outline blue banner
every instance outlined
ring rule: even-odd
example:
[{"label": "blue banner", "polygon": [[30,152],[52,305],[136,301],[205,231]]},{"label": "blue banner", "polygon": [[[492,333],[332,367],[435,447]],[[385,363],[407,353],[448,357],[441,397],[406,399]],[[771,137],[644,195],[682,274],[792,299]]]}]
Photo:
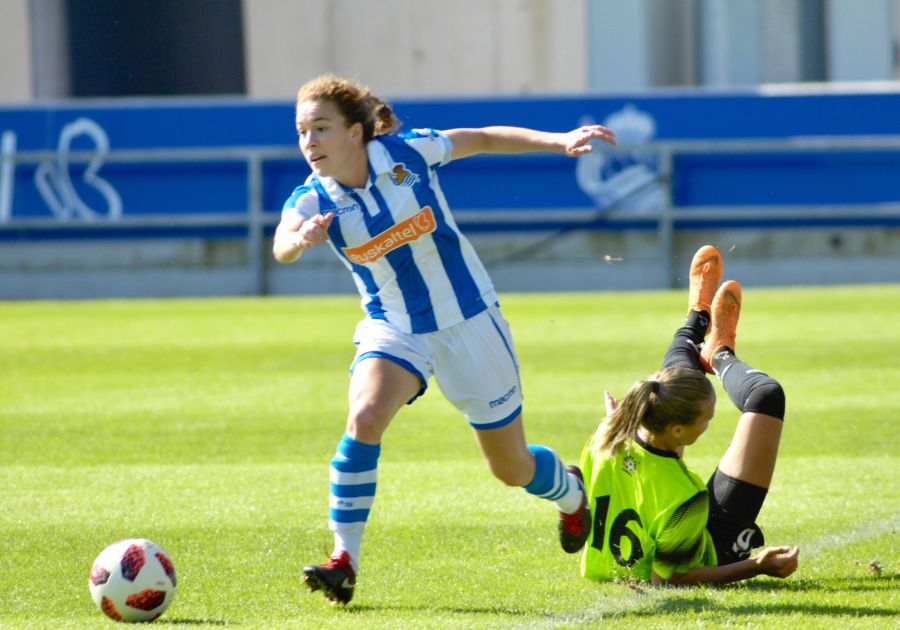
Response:
[{"label": "blue banner", "polygon": [[[293,102],[257,102],[241,99],[143,99],[135,100],[68,102],[0,108],[0,225],[17,219],[114,220],[126,216],[245,213],[248,206],[248,165],[243,159],[182,162],[110,162],[109,153],[121,150],[244,147],[282,147],[289,153],[263,163],[262,209],[275,212],[309,172],[296,145]],[[589,122],[605,123],[617,132],[621,146],[667,140],[761,139],[806,136],[900,135],[900,117],[886,113],[900,111],[900,92],[890,90],[855,93],[751,90],[736,92],[672,91],[631,95],[397,100],[392,103],[405,128],[429,127],[441,129],[505,124],[564,131]],[[900,153],[893,151],[806,153],[685,154],[675,158],[672,184],[675,205],[684,208],[710,205],[843,204],[900,201]],[[549,154],[477,157],[444,166],[440,177],[451,206],[459,210],[589,210],[613,206],[634,213],[659,206],[658,156],[652,153],[597,153],[575,160]],[[54,157],[30,163],[15,158],[32,151],[50,151]],[[93,156],[86,162],[69,159],[74,152]]]}]

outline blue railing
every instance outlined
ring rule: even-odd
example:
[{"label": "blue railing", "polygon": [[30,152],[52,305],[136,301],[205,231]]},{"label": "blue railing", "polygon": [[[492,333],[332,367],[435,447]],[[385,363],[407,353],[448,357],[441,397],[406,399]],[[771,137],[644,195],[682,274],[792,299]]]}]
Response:
[{"label": "blue railing", "polygon": [[[519,197],[509,207],[473,206],[479,196],[466,197],[455,215],[464,231],[553,232],[577,230],[641,230],[658,232],[661,264],[673,287],[672,249],[675,232],[711,228],[755,228],[794,229],[815,226],[900,227],[900,136],[843,136],[705,141],[662,141],[600,149],[588,159],[570,160],[556,156],[517,156],[513,158],[476,158],[465,161],[469,170],[482,163],[488,172],[514,170],[518,177],[530,170],[565,169],[594,200],[577,206],[548,206],[545,199],[529,208]],[[279,218],[281,201],[308,172],[294,147],[175,148],[111,150],[100,141],[93,150],[13,151],[5,145],[0,170],[6,184],[0,197],[0,240],[31,241],[54,239],[119,238],[244,238],[256,294],[266,292],[267,240]],[[814,194],[784,198],[785,180],[773,186],[765,177],[774,169],[780,180],[793,177],[799,188],[813,189]],[[16,186],[23,178],[35,181],[29,205],[13,204]],[[454,177],[476,186],[450,164],[441,177],[453,205]],[[122,185],[135,200],[142,191],[153,191],[154,204],[127,204],[118,186]],[[879,180],[873,191],[851,190],[860,180]],[[189,205],[178,196],[194,182]],[[713,175],[727,179],[728,186],[708,184]],[[202,192],[218,183],[226,189],[208,195]],[[766,197],[766,189],[783,191]]]}]

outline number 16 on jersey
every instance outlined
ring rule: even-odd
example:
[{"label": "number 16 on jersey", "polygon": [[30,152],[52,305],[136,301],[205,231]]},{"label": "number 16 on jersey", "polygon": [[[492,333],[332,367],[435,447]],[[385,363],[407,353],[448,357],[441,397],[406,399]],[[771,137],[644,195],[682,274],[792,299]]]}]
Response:
[{"label": "number 16 on jersey", "polygon": [[608,541],[609,551],[619,565],[626,568],[630,567],[643,557],[644,553],[637,533],[628,527],[630,523],[635,523],[638,528],[644,527],[637,512],[632,509],[624,509],[613,518],[611,524],[608,528],[609,519],[610,495],[595,497],[594,511],[593,538],[591,545],[600,552],[604,552],[604,546]]}]

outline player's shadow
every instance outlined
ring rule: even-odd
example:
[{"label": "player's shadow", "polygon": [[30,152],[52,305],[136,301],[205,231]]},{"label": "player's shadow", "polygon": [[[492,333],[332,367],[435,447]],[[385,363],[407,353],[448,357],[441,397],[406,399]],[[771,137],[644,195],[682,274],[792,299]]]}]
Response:
[{"label": "player's shadow", "polygon": [[740,582],[720,587],[727,589],[755,591],[779,591],[796,592],[819,591],[825,590],[829,592],[841,591],[870,592],[878,590],[894,590],[898,579],[900,579],[900,573],[891,573],[885,572],[880,575],[826,578],[820,579],[806,579],[802,578],[776,581],[770,580]]},{"label": "player's shadow", "polygon": [[[533,615],[533,611],[497,606],[486,606],[482,607],[476,606],[441,606],[437,607],[427,607],[426,610],[438,613],[469,614],[483,614],[513,616],[520,616]],[[340,610],[348,614],[391,611],[404,612],[420,612],[425,609],[420,606],[353,604]]]},{"label": "player's shadow", "polygon": [[[830,605],[813,602],[787,602],[727,605],[703,595],[701,591],[685,588],[671,591],[661,598],[654,597],[640,608],[629,606],[617,610],[605,608],[594,610],[589,607],[571,615],[566,615],[564,620],[579,622],[607,621],[627,617],[655,617],[668,614],[692,614],[719,613],[735,616],[763,614],[791,616],[797,614],[826,618],[849,615],[861,619],[895,618],[900,612],[897,608],[877,608],[860,606]],[[884,573],[880,575],[822,579],[766,580],[743,582],[714,588],[767,592],[772,591],[788,592],[841,591],[867,591],[895,588],[897,573]],[[349,615],[363,615],[389,612],[419,612],[426,610],[436,613],[471,615],[496,615],[510,617],[526,617],[534,615],[536,611],[502,606],[448,606],[426,607],[410,605],[355,603],[339,611]],[[635,589],[640,593],[655,592],[651,586],[645,590]]]},{"label": "player's shadow", "polygon": [[684,613],[698,613],[716,611],[733,615],[777,614],[788,615],[799,614],[817,617],[850,616],[861,619],[870,618],[896,617],[900,612],[894,608],[876,608],[810,603],[778,603],[725,605],[704,597],[668,597],[644,609],[623,611],[609,615],[611,617],[619,616],[654,617],[661,614]]},{"label": "player's shadow", "polygon": [[229,625],[228,622],[220,620],[212,619],[186,618],[168,618],[161,620],[161,624],[182,625],[200,625],[223,626]]}]

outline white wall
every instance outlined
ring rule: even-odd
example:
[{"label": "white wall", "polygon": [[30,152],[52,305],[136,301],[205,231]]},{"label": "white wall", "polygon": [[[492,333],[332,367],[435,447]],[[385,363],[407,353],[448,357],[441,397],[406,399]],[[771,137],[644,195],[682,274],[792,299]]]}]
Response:
[{"label": "white wall", "polygon": [[32,99],[31,73],[30,30],[28,0],[0,0],[0,51],[0,103],[23,103]]},{"label": "white wall", "polygon": [[863,81],[886,80],[894,77],[894,40],[892,12],[896,3],[889,0],[829,0],[827,7],[828,56],[829,77],[830,81]]},{"label": "white wall", "polygon": [[585,9],[583,1],[563,0],[387,0],[368,2],[351,0],[243,0],[249,95],[262,98],[291,98],[306,80],[327,71],[357,79],[384,96],[554,93],[581,91],[585,86]]},{"label": "white wall", "polygon": [[900,0],[894,0],[891,7],[892,21],[892,46],[894,51],[893,60],[893,79],[900,79]]},{"label": "white wall", "polygon": [[[896,47],[900,47],[900,0],[824,0],[826,40],[797,43],[819,26],[808,23],[807,0],[348,0],[243,0],[248,94],[255,98],[291,98],[305,80],[326,71],[354,77],[385,96],[500,95],[569,93],[590,90],[615,90],[677,85],[752,85],[762,82],[807,80],[812,61],[831,70],[826,79],[846,81],[900,78]],[[69,91],[64,0],[0,0],[0,103],[26,103],[36,98],[65,98]]]}]

